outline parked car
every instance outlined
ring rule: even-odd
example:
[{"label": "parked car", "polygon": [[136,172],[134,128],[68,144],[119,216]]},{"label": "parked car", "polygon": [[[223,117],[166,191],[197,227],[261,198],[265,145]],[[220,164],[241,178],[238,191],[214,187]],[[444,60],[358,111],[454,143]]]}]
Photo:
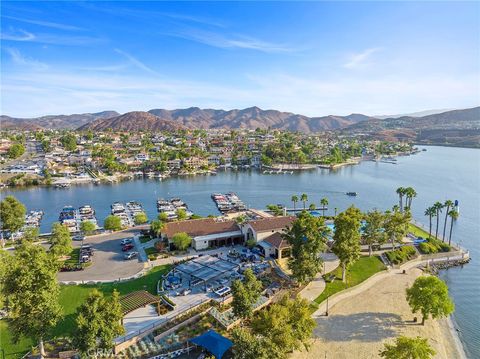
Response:
[{"label": "parked car", "polygon": [[126,260],[130,260],[136,258],[138,254],[139,253],[132,251],[134,252],[129,252],[124,255],[124,259]]},{"label": "parked car", "polygon": [[122,251],[124,251],[125,252],[130,250],[134,248],[134,245],[131,243],[129,243],[127,244],[122,247]]},{"label": "parked car", "polygon": [[75,235],[71,238],[75,241],[81,241],[85,240],[85,236],[80,234],[76,234],[78,235]]},{"label": "parked car", "polygon": [[133,239],[131,238],[126,238],[124,239],[119,243],[123,246],[127,244],[131,244],[133,241]]}]

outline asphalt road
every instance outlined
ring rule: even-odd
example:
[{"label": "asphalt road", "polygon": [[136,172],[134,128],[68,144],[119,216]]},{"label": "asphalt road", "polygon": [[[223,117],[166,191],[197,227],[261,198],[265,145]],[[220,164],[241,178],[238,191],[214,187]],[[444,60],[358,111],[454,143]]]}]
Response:
[{"label": "asphalt road", "polygon": [[[134,234],[139,233],[139,228],[133,228],[120,232],[88,237],[84,240],[83,244],[91,244],[94,249],[94,255],[92,259],[93,264],[81,271],[71,272],[60,272],[57,278],[61,281],[86,281],[84,282],[99,280],[115,280],[121,278],[129,277],[136,274],[144,268],[144,263],[142,263],[138,257],[131,260],[124,260],[123,256],[125,252],[122,252],[122,247],[120,243],[123,238],[133,238]],[[73,241],[74,247],[80,247],[82,243],[81,241]],[[136,248],[131,250],[139,251]]]}]

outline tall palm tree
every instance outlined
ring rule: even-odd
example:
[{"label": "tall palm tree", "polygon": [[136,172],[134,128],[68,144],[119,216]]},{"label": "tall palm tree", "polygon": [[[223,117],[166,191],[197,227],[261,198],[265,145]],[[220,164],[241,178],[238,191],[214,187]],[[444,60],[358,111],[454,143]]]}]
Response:
[{"label": "tall palm tree", "polygon": [[449,200],[446,200],[444,204],[445,209],[446,207],[445,215],[443,233],[443,239],[445,239],[446,229],[448,216],[450,215],[450,208],[453,208],[454,204],[453,201]]},{"label": "tall palm tree", "polygon": [[306,202],[308,201],[308,197],[307,194],[303,193],[303,195],[302,193],[300,199],[303,203],[303,208],[305,211],[306,207]]},{"label": "tall palm tree", "polygon": [[336,206],[334,209],[334,214],[336,218],[338,210],[338,209]]},{"label": "tall palm tree", "polygon": [[407,198],[406,197],[406,202],[405,207],[407,207],[409,211],[410,210],[413,198],[417,197],[417,193],[414,188],[410,187],[407,187],[405,190],[405,194]]},{"label": "tall palm tree", "polygon": [[449,214],[451,218],[450,228],[449,239],[449,243],[447,244],[451,245],[451,241],[452,235],[453,225],[454,221],[456,221],[458,217],[458,212],[454,209],[449,212]]},{"label": "tall palm tree", "polygon": [[299,199],[297,195],[293,195],[291,198],[292,203],[293,202],[294,212],[295,214],[296,208],[296,203],[297,203]]},{"label": "tall palm tree", "polygon": [[437,201],[437,202],[434,203],[433,208],[435,209],[436,215],[436,227],[435,238],[438,239],[438,235],[439,219],[440,213],[441,213],[443,208],[443,204],[442,203]]},{"label": "tall palm tree", "polygon": [[327,198],[325,197],[320,200],[320,203],[322,207],[322,216],[325,217],[325,214],[326,206],[328,206],[329,202]]},{"label": "tall palm tree", "polygon": [[406,189],[403,187],[398,187],[396,190],[396,192],[399,196],[399,205],[400,211],[403,211],[403,198],[406,193]]},{"label": "tall palm tree", "polygon": [[434,207],[428,207],[425,211],[425,216],[429,216],[429,238],[431,238],[432,226],[432,217],[435,217],[436,215],[436,211]]}]

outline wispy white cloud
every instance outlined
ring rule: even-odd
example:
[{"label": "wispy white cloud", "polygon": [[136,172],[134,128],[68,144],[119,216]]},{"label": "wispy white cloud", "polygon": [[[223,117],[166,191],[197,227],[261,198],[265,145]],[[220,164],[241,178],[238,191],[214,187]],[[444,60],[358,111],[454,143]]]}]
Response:
[{"label": "wispy white cloud", "polygon": [[243,35],[227,35],[209,31],[194,29],[183,31],[173,32],[166,34],[168,35],[182,38],[200,43],[214,47],[226,49],[247,49],[270,53],[271,52],[279,52],[283,53],[296,51],[293,47],[288,46],[284,44],[275,43],[261,40],[251,37]]},{"label": "wispy white cloud", "polygon": [[39,61],[24,56],[18,49],[8,47],[3,49],[10,55],[12,62],[16,65],[30,67],[32,67],[38,70],[43,70],[48,69],[48,65]]},{"label": "wispy white cloud", "polygon": [[143,70],[152,74],[158,75],[158,73],[154,70],[149,67],[141,61],[136,58],[130,54],[124,51],[119,49],[114,49],[116,50],[114,51],[123,56],[133,65],[142,70]]},{"label": "wispy white cloud", "polygon": [[41,33],[35,34],[31,32],[26,31],[22,29],[13,29],[8,32],[4,31],[0,34],[0,39],[5,41],[22,42],[32,42],[37,43],[61,45],[70,46],[81,46],[101,43],[107,40],[102,38],[97,37],[85,36],[78,36],[60,35],[45,33]]},{"label": "wispy white cloud", "polygon": [[15,17],[15,16],[4,15],[1,17],[5,18],[22,22],[52,28],[64,30],[84,30],[84,29],[76,26],[59,23],[40,20]]},{"label": "wispy white cloud", "polygon": [[370,48],[358,53],[354,54],[350,56],[349,60],[343,65],[346,68],[351,69],[355,69],[367,65],[371,57],[371,55],[379,51],[381,49],[379,48]]},{"label": "wispy white cloud", "polygon": [[0,32],[0,39],[8,41],[20,41],[18,42],[27,41],[33,41],[37,38],[34,34],[21,29],[20,29],[8,32],[4,31]]}]

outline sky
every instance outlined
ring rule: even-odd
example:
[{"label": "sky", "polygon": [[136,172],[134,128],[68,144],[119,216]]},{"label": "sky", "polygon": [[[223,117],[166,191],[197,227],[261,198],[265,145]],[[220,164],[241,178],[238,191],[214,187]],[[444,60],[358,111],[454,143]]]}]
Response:
[{"label": "sky", "polygon": [[192,107],[223,109],[244,108],[254,106],[314,116],[351,114],[388,115],[434,109],[468,108],[480,105],[480,2],[156,2],[104,2],[1,1],[1,114],[19,117],[33,117],[50,114],[66,114],[115,110],[122,113],[134,110],[169,109]]}]

